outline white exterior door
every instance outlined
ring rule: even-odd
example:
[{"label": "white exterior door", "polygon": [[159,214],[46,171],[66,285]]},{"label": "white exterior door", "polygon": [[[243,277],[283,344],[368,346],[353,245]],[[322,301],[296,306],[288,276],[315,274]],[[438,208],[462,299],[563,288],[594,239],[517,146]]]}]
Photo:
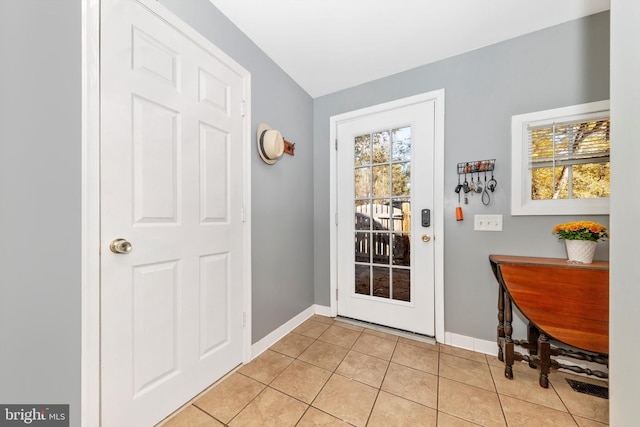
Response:
[{"label": "white exterior door", "polygon": [[[243,276],[244,262],[243,175],[244,118],[242,113],[247,73],[193,31],[185,31],[157,2],[145,0],[102,1],[101,17],[101,389],[102,427],[150,426],[158,422],[243,361]],[[113,253],[109,243],[118,237],[132,244],[129,253]]]},{"label": "white exterior door", "polygon": [[[353,117],[337,121],[337,224],[337,263],[338,315],[432,336],[435,336],[434,305],[434,245],[431,240],[434,221],[442,220],[430,216],[434,208],[434,177],[435,99],[395,107],[372,113],[353,112]],[[423,224],[422,209],[428,209],[429,221]]]}]

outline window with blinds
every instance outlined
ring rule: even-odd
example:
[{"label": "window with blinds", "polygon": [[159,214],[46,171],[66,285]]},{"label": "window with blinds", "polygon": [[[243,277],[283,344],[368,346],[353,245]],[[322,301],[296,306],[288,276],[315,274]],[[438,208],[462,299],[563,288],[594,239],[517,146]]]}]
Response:
[{"label": "window with blinds", "polygon": [[610,189],[610,131],[609,100],[590,103],[512,116],[512,189],[511,210],[513,215],[608,214]]},{"label": "window with blinds", "polygon": [[562,199],[575,199],[609,197],[610,169],[609,165],[610,145],[610,121],[608,117],[601,117],[596,119],[575,121],[539,126],[527,126],[527,139],[529,166],[531,173],[531,196],[533,200]]}]

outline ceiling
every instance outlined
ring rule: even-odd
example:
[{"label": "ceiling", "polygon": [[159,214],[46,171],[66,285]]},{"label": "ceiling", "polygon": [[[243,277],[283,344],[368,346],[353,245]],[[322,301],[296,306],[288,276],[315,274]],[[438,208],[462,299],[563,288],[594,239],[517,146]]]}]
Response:
[{"label": "ceiling", "polygon": [[209,0],[309,94],[314,98],[377,79],[535,31],[609,9],[609,0]]}]

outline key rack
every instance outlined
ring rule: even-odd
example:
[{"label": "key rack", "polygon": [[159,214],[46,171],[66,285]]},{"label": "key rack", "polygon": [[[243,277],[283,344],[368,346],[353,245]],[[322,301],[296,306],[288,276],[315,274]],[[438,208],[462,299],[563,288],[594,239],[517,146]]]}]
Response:
[{"label": "key rack", "polygon": [[[488,206],[491,200],[489,192],[493,193],[498,183],[494,177],[495,159],[483,160],[457,163],[458,184],[454,190],[458,195],[458,205],[460,205],[460,193],[462,192],[464,196],[464,205],[469,203],[468,193],[473,194],[481,194],[481,200],[483,205]],[[461,220],[463,214],[459,213],[456,220]],[[484,182],[481,182],[480,177],[481,172],[484,176]],[[487,179],[487,172],[491,172],[489,181]],[[461,176],[464,175],[464,183],[461,183]],[[474,182],[474,173],[477,177],[477,181]],[[471,182],[469,183],[467,177],[471,176]]]},{"label": "key rack", "polygon": [[458,163],[457,166],[457,175],[466,174],[480,172],[489,172],[494,170],[495,164],[495,159],[491,159],[487,160],[484,160],[468,162]]}]

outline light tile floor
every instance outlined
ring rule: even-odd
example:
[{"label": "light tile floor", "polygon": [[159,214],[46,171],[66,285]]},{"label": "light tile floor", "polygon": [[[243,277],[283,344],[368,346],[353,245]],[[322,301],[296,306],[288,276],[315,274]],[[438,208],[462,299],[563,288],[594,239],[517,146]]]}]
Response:
[{"label": "light tile floor", "polygon": [[[549,389],[539,387],[537,373],[525,364],[514,366],[514,380],[504,378],[503,364],[494,357],[442,345],[434,345],[348,324],[316,314],[250,363],[243,366],[159,425],[165,427],[263,426],[438,426],[442,427],[473,426],[568,426],[591,427],[608,425],[608,400],[573,391],[564,378],[577,376],[551,371]],[[583,381],[606,385],[602,381],[579,377]]]}]

